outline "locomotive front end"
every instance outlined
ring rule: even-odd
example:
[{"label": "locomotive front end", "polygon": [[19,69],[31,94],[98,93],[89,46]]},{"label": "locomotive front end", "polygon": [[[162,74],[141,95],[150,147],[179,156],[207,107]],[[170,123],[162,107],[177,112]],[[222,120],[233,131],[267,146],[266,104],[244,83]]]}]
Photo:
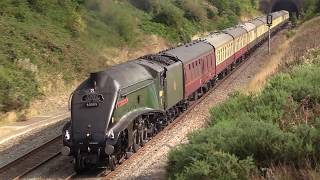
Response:
[{"label": "locomotive front end", "polygon": [[63,142],[64,146],[61,152],[65,155],[74,156],[75,169],[79,171],[86,167],[86,164],[96,164],[99,162],[103,162],[103,159],[107,158],[105,153],[106,139],[113,134],[108,131],[109,127],[111,124],[112,115],[115,108],[119,87],[116,81],[115,81],[102,71],[97,73],[92,73],[89,79],[80,85],[77,90],[73,93],[71,103],[71,120],[63,129]]}]

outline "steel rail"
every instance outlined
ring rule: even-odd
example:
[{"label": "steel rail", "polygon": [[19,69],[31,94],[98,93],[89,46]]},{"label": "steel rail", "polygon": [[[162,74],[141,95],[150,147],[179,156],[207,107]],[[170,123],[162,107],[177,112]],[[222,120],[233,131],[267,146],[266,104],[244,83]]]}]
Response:
[{"label": "steel rail", "polygon": [[[0,175],[5,173],[9,170],[15,167],[24,162],[28,161],[28,159],[33,157],[35,158],[39,157],[36,155],[42,152],[51,145],[53,145],[58,142],[61,141],[62,136],[60,134],[59,136],[52,139],[53,140],[48,141],[39,147],[36,148],[32,150],[26,154],[20,157],[4,166],[0,168]],[[16,176],[11,179],[17,179],[21,178],[29,173],[34,170],[51,160],[55,158],[61,154],[60,151],[55,153],[54,153],[47,158],[42,161],[41,161],[30,167],[23,167],[27,170],[25,170],[21,173],[17,173],[20,174]]]}]

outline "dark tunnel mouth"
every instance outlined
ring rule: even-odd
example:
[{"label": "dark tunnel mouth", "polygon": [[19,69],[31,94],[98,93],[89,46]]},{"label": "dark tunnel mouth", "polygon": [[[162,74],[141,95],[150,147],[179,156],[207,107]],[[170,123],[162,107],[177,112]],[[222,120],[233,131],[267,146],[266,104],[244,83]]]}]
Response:
[{"label": "dark tunnel mouth", "polygon": [[283,10],[289,11],[290,15],[290,17],[295,13],[297,17],[299,17],[299,13],[298,6],[293,2],[291,1],[293,0],[279,0],[275,2],[274,2],[271,9],[272,12]]}]

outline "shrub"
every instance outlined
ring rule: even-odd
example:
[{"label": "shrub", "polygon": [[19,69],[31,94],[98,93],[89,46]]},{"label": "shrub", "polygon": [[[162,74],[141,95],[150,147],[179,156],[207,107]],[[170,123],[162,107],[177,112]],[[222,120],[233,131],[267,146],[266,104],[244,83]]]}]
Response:
[{"label": "shrub", "polygon": [[219,18],[218,19],[217,26],[219,30],[222,30],[235,25],[238,21],[236,16],[232,14],[227,14],[225,15],[224,15]]},{"label": "shrub", "polygon": [[169,163],[168,170],[170,179],[246,179],[249,177],[249,173],[254,169],[253,162],[252,158],[248,158],[244,160],[239,160],[236,156],[216,150],[209,145],[205,144],[197,145],[192,144],[188,145],[185,145],[174,150],[170,152],[169,157]]},{"label": "shrub", "polygon": [[176,7],[171,4],[165,4],[163,3],[159,12],[155,15],[154,20],[156,22],[164,24],[168,26],[180,27],[179,26],[180,24],[183,19],[183,14],[181,10],[180,10]]},{"label": "shrub", "polygon": [[129,0],[130,3],[136,7],[145,11],[149,13],[154,11],[158,5],[158,4],[157,0]]},{"label": "shrub", "polygon": [[69,16],[67,20],[67,26],[71,31],[72,32],[76,34],[78,34],[84,31],[85,27],[86,26],[84,21],[81,15],[81,14],[78,13],[74,11],[72,11]]},{"label": "shrub", "polygon": [[[319,158],[319,155],[315,156],[318,146],[316,142],[310,139],[319,139],[320,137],[316,130],[312,128],[298,128],[299,130],[292,132],[285,132],[272,123],[268,123],[256,120],[239,119],[239,120],[231,122],[222,122],[199,133],[192,136],[191,140],[191,144],[209,144],[216,150],[233,154],[240,159],[245,159],[252,156],[257,163],[257,165],[264,167],[270,164],[279,162],[286,163],[292,163],[297,165],[303,165],[305,158],[315,161]],[[305,135],[298,135],[303,134]]]},{"label": "shrub", "polygon": [[20,1],[2,0],[4,1],[0,1],[0,15],[2,15],[16,18],[19,21],[23,21],[28,18],[30,14],[28,11],[29,11],[28,4],[24,1]]},{"label": "shrub", "polygon": [[102,21],[108,26],[109,26],[115,30],[123,40],[125,42],[131,43],[136,40],[138,33],[138,25],[137,20],[134,14],[133,15],[133,10],[125,4],[115,2],[111,0],[104,1],[92,0],[90,2],[90,6],[94,6],[98,12]]},{"label": "shrub", "polygon": [[31,5],[29,6],[37,12],[40,13],[46,13],[47,11],[53,3],[57,3],[57,1],[55,0],[45,0],[47,1],[39,0],[27,0],[27,2]]},{"label": "shrub", "polygon": [[190,20],[194,21],[201,22],[206,20],[206,10],[203,8],[201,2],[203,2],[199,0],[193,1],[195,0],[179,0],[175,2],[179,5],[177,6],[184,10],[184,17],[185,17]]},{"label": "shrub", "polygon": [[6,112],[18,109],[26,108],[29,104],[30,100],[39,95],[38,83],[35,79],[35,77],[33,73],[29,71],[21,69],[15,67],[5,66],[0,66],[0,112]]}]

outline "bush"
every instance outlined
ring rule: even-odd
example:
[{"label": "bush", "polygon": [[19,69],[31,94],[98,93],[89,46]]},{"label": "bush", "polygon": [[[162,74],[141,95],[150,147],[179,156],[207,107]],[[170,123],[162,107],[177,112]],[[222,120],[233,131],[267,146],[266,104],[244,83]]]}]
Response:
[{"label": "bush", "polygon": [[57,1],[55,0],[45,0],[47,1],[39,0],[27,0],[27,1],[32,9],[39,13],[47,13],[47,10],[50,9],[50,6],[55,3],[57,3]]},{"label": "bush", "polygon": [[236,24],[238,21],[236,16],[232,14],[230,15],[225,15],[219,18],[218,19],[217,26],[219,30],[222,30],[232,26],[236,25]]},{"label": "bush", "polygon": [[157,9],[158,3],[156,0],[129,0],[130,3],[136,7],[149,13],[155,11]]},{"label": "bush", "polygon": [[84,21],[81,15],[81,14],[78,13],[74,11],[72,11],[69,16],[67,20],[67,26],[74,34],[78,34],[84,31],[85,27],[86,26]]},{"label": "bush", "polygon": [[102,18],[101,19],[105,24],[106,25],[111,27],[123,40],[123,42],[130,43],[134,42],[137,38],[138,34],[138,24],[136,16],[134,10],[126,4],[120,3],[115,2],[111,0],[101,1],[96,0],[92,0],[87,3],[87,7],[92,9],[97,13],[99,14],[98,18]]},{"label": "bush", "polygon": [[180,27],[179,26],[180,24],[183,19],[183,14],[181,10],[180,10],[176,7],[170,4],[162,4],[160,11],[155,15],[154,20],[155,22],[164,24],[168,26]]},{"label": "bush", "polygon": [[30,100],[39,95],[38,83],[35,79],[35,77],[33,73],[29,71],[21,69],[15,67],[1,66],[0,64],[0,112],[6,112],[14,110],[28,107]]},{"label": "bush", "polygon": [[198,145],[190,144],[181,147],[170,152],[169,157],[169,167],[168,165],[169,177],[172,179],[248,179],[250,173],[254,168],[252,159],[248,158],[244,160],[239,160],[236,156],[216,150],[209,145],[205,144]]},{"label": "bush", "polygon": [[222,122],[201,132],[201,133],[194,135],[191,139],[191,144],[210,144],[216,150],[229,153],[234,155],[241,160],[249,157],[253,157],[259,167],[265,167],[273,163],[291,163],[300,166],[304,166],[304,160],[308,159],[313,162],[317,161],[319,157],[317,149],[319,145],[314,140],[320,138],[320,134],[313,128],[305,128],[298,126],[298,130],[291,132],[285,132],[272,123],[268,123],[256,120],[251,120],[242,119],[231,122]]},{"label": "bush", "polygon": [[188,20],[200,22],[205,21],[207,17],[206,12],[206,11],[202,6],[202,1],[198,0],[194,1],[195,0],[179,0],[175,2],[179,5],[177,6],[184,10],[184,17],[188,19]]}]

